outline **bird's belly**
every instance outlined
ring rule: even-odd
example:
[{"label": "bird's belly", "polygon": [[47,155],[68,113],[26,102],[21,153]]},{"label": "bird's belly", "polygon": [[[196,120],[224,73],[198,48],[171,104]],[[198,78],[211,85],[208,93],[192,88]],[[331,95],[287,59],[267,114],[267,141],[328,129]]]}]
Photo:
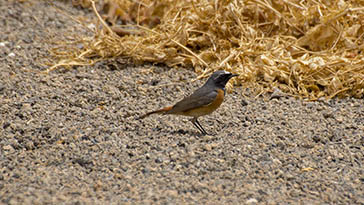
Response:
[{"label": "bird's belly", "polygon": [[180,114],[188,116],[197,117],[209,114],[216,110],[222,103],[224,99],[224,91],[222,90],[218,90],[218,93],[214,101],[207,105],[196,108],[191,109],[182,113],[180,113]]}]

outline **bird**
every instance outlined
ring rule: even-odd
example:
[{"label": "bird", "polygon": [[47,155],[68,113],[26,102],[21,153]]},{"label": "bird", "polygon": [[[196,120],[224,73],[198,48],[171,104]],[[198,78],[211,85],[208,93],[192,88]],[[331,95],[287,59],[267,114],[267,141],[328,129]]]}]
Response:
[{"label": "bird", "polygon": [[196,128],[204,135],[207,135],[207,133],[198,120],[199,117],[210,114],[220,107],[224,99],[225,93],[225,87],[228,81],[234,77],[239,75],[233,74],[224,70],[218,70],[213,73],[209,78],[204,85],[195,91],[190,95],[186,97],[172,106],[168,106],[154,111],[149,112],[141,116],[139,119],[142,119],[150,115],[155,114],[165,114],[180,115],[192,117],[191,121]]}]

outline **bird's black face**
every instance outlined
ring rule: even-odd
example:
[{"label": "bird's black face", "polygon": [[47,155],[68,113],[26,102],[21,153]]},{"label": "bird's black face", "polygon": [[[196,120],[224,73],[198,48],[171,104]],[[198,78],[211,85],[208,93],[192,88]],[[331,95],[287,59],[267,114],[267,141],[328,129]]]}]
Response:
[{"label": "bird's black face", "polygon": [[228,81],[233,77],[238,76],[237,74],[233,74],[229,72],[223,70],[219,70],[219,71],[214,72],[211,76],[208,81],[212,82],[216,85],[221,88],[224,88]]}]

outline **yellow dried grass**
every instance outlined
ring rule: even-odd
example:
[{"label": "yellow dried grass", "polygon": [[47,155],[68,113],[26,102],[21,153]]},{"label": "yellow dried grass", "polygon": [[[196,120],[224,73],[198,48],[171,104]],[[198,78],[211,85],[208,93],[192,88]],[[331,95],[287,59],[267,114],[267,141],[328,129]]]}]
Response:
[{"label": "yellow dried grass", "polygon": [[[48,72],[60,66],[89,65],[108,58],[127,57],[137,62],[145,62],[162,63],[172,67],[176,66],[193,67],[198,74],[200,79],[215,70],[224,69],[241,75],[231,82],[253,88],[259,93],[270,92],[277,88],[289,94],[314,100],[323,97],[349,97],[364,98],[364,2],[360,0],[337,0],[324,2],[312,0],[305,1],[271,0],[197,0],[193,1],[179,0],[163,0],[159,1],[145,0],[139,2],[131,0],[110,0],[103,2],[113,8],[106,11],[107,16],[101,17],[93,3],[93,8],[104,29],[95,30],[95,36],[91,38],[80,36],[79,43],[83,44],[83,49],[68,49],[69,53],[59,52],[59,48],[52,51],[59,62],[48,69]],[[104,21],[105,18],[112,19],[113,26],[109,27]],[[126,24],[116,25],[118,19]]]}]

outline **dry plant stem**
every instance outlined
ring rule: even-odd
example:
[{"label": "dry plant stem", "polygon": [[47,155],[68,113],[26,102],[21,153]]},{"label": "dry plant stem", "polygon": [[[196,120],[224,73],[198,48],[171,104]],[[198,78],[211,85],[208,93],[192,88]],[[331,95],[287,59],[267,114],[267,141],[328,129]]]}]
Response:
[{"label": "dry plant stem", "polygon": [[331,95],[326,98],[329,99],[330,99],[334,97],[340,93],[341,93],[350,89],[351,88],[344,88],[342,89],[337,91]]},{"label": "dry plant stem", "polygon": [[267,8],[268,8],[274,12],[278,17],[284,19],[284,21],[286,21],[289,26],[293,27],[299,31],[299,32],[304,33],[302,30],[295,25],[293,24],[285,17],[279,12],[267,3],[268,2],[263,2],[259,0],[254,0],[256,3],[261,4],[261,5],[266,7]]},{"label": "dry plant stem", "polygon": [[99,20],[111,35],[113,35],[117,36],[113,31],[106,23],[99,14],[96,8],[94,0],[91,0],[92,6],[94,12],[98,18]]},{"label": "dry plant stem", "polygon": [[184,49],[195,57],[201,62],[205,65],[204,66],[208,67],[208,64],[196,54],[188,48],[181,44],[179,42],[172,39],[170,40],[172,41],[178,45],[182,48]]},{"label": "dry plant stem", "polygon": [[237,51],[233,50],[230,55],[223,60],[219,65],[219,67],[221,67],[227,63],[230,59],[236,56],[236,52]]},{"label": "dry plant stem", "polygon": [[295,4],[289,0],[283,0],[284,2],[290,5],[302,10],[306,10],[306,9],[296,4]]},{"label": "dry plant stem", "polygon": [[73,61],[71,62],[60,62],[50,67],[41,73],[46,74],[47,74],[52,71],[59,67],[64,66],[86,66],[91,64],[89,63],[84,63]]},{"label": "dry plant stem", "polygon": [[340,40],[343,33],[343,29],[341,29],[339,34],[334,43],[330,49],[331,50],[333,50],[336,46],[339,41]]}]

